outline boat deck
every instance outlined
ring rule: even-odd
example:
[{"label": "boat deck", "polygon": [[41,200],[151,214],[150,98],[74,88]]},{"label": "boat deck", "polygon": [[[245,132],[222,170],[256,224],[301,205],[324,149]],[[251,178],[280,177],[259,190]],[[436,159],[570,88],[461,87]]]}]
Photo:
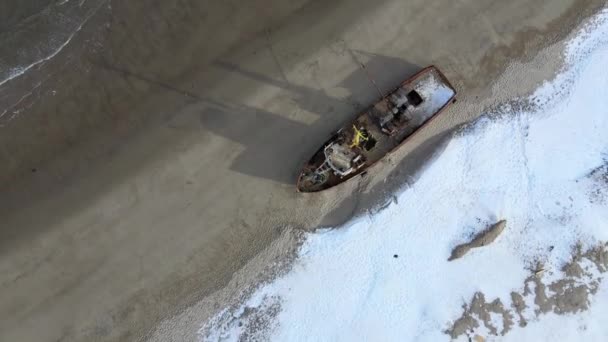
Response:
[{"label": "boat deck", "polygon": [[[343,128],[318,151],[306,165],[298,182],[298,191],[313,192],[329,188],[345,181],[361,173],[398,147],[417,130],[452,102],[456,93],[454,89],[440,71],[434,67],[428,67],[396,88],[349,124]],[[343,176],[330,172],[322,183],[317,183],[306,182],[303,178],[307,172],[320,166],[325,161],[324,147],[338,139],[342,139],[347,143],[353,140],[356,134],[355,126],[358,130],[366,131],[367,139],[375,141],[372,148],[357,146],[352,147],[356,152],[364,157],[365,163],[353,173]],[[394,117],[394,111],[397,106],[403,108],[398,121]]]},{"label": "boat deck", "polygon": [[388,96],[384,98],[373,106],[370,110],[359,117],[355,122],[361,122],[368,130],[373,131],[372,135],[377,139],[377,147],[370,151],[361,150],[367,158],[368,162],[372,163],[382,158],[385,154],[394,149],[398,146],[408,137],[431,118],[455,95],[455,91],[448,85],[443,83],[436,69],[432,69],[413,82],[402,85],[391,93],[389,96],[396,94],[404,96],[413,90],[418,92],[424,100],[419,106],[412,106],[408,107],[408,112],[412,118],[394,134],[390,136],[382,132],[379,122],[386,114],[390,112]]}]

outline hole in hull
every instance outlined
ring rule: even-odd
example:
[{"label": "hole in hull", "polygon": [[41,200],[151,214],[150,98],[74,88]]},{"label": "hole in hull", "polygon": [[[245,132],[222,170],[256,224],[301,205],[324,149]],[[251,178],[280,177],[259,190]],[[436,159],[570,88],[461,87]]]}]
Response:
[{"label": "hole in hull", "polygon": [[423,101],[423,100],[419,93],[414,90],[411,90],[407,95],[408,102],[412,104],[413,106],[417,106],[421,104]]}]

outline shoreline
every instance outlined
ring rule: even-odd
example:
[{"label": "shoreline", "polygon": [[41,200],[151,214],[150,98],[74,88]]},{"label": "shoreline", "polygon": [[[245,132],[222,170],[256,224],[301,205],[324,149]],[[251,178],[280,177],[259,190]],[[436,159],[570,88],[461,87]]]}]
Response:
[{"label": "shoreline", "polygon": [[[489,107],[540,83],[556,62],[549,56],[534,57],[545,39],[559,39],[601,5],[599,1],[584,7],[583,14],[575,1],[569,11],[549,20],[541,5],[533,14],[518,14],[525,32],[510,29],[511,20],[497,15],[493,35],[482,31],[470,38],[463,27],[452,28],[463,41],[459,45],[440,38],[443,29],[414,22],[401,29],[439,37],[438,45],[415,50],[416,43],[391,30],[383,40],[374,39],[374,33],[387,31],[376,23],[405,9],[394,1],[367,14],[362,22],[352,22],[351,13],[361,14],[356,4],[306,5],[280,20],[277,28],[238,48],[217,47],[224,57],[203,54],[205,46],[185,44],[178,61],[160,76],[150,72],[162,67],[166,53],[142,66],[136,65],[146,53],[124,52],[113,70],[94,67],[88,55],[78,60],[78,68],[50,81],[40,93],[50,103],[32,103],[27,112],[1,130],[17,135],[43,122],[38,144],[49,144],[49,149],[25,143],[27,136],[13,141],[5,137],[2,152],[8,166],[0,178],[5,189],[0,200],[7,226],[2,233],[7,277],[2,283],[1,308],[23,307],[2,325],[6,338],[35,339],[37,325],[48,326],[47,338],[116,340],[144,336],[162,320],[204,301],[206,315],[183,317],[192,327],[202,323],[217,306],[260,277],[260,268],[283,259],[284,250],[294,251],[301,232],[340,224],[388,201],[396,185],[408,184],[456,129]],[[296,166],[334,127],[353,115],[374,94],[345,50],[357,51],[386,88],[404,73],[415,71],[422,62],[436,61],[460,91],[458,114],[450,111],[443,120],[430,127],[391,161],[377,167],[378,173],[366,184],[351,185],[322,196],[296,196],[289,182]],[[523,88],[516,82],[507,87],[509,95],[497,96],[498,91],[487,87],[494,74],[508,69],[512,58],[544,65]],[[446,25],[459,25],[461,17],[477,11],[460,6],[455,18],[446,15]],[[110,36],[108,51],[128,50],[122,36]],[[325,14],[313,31],[300,30],[321,11]],[[204,67],[188,64],[199,57],[213,61]],[[285,149],[266,139],[265,135],[283,138]],[[66,93],[92,91],[78,101]],[[228,39],[243,39],[241,32],[230,32]],[[175,323],[168,320],[159,329],[166,332]],[[46,110],[59,113],[57,118],[44,116]],[[23,290],[36,295],[19,300]],[[420,17],[434,16],[436,12],[426,10]],[[96,99],[102,88],[108,99]],[[54,89],[61,93],[54,99],[49,93]],[[1,315],[10,317],[10,310],[3,309]],[[119,17],[124,9],[112,7]],[[68,269],[64,274],[54,274],[57,269]],[[494,8],[483,8],[489,17]],[[280,17],[293,10],[283,8]],[[85,77],[85,90],[78,88]],[[70,55],[69,48],[58,55]],[[58,141],[68,147],[54,147]],[[22,325],[10,323],[21,318]],[[35,252],[25,253],[26,245]]]},{"label": "shoreline", "polygon": [[[384,166],[384,171],[373,177],[375,180],[366,185],[364,194],[357,194],[357,199],[351,201],[345,200],[342,205],[327,215],[317,227],[302,230],[289,228],[267,248],[238,271],[228,285],[169,319],[164,321],[145,338],[149,341],[162,341],[172,338],[194,340],[193,332],[197,331],[202,338],[204,324],[220,318],[222,312],[234,312],[250,298],[253,293],[290,271],[296,260],[298,251],[307,235],[326,229],[346,229],[367,215],[374,215],[396,200],[397,195],[405,190],[416,181],[417,176],[438,156],[454,134],[459,134],[470,126],[475,126],[481,115],[476,119],[458,126],[442,135],[431,140],[429,148],[419,154],[427,156],[412,163],[411,153],[400,153],[394,158],[400,161],[398,165],[390,162]],[[465,105],[458,111],[466,111],[471,107],[482,108],[479,113],[490,118],[504,115],[501,107],[513,105],[528,97],[544,83],[552,81],[569,66],[562,61],[562,53],[565,49],[564,43],[572,38],[593,17],[595,13],[581,19],[575,26],[563,32],[556,41],[543,47],[533,56],[525,55],[509,64],[491,88],[510,89],[519,87],[514,96],[512,92],[486,100],[483,104],[472,103],[474,94],[460,95],[458,105]],[[470,324],[470,312],[465,310],[462,317],[447,331],[456,339],[455,331],[463,325]],[[527,70],[540,70],[547,76],[543,78],[527,79]],[[261,312],[259,320],[267,323],[274,318],[273,314]],[[483,302],[482,310],[491,310],[492,303]],[[473,300],[484,298],[481,291]],[[536,281],[534,276],[530,276],[525,282]],[[522,80],[527,81],[525,87],[521,87]],[[400,186],[395,194],[394,186]],[[595,250],[585,251],[589,255]],[[563,292],[559,296],[568,297]],[[414,164],[413,171],[410,164]]]},{"label": "shoreline", "polygon": [[[524,280],[524,286],[521,292],[512,291],[513,307],[503,306],[500,297],[487,302],[483,293],[478,291],[465,305],[461,316],[453,322],[449,322],[449,328],[444,332],[454,339],[466,335],[470,340],[481,323],[492,335],[503,336],[514,327],[514,321],[519,323],[519,327],[524,328],[529,320],[540,319],[543,315],[554,312],[558,315],[583,312],[590,309],[589,299],[598,291],[606,265],[606,243],[601,241],[596,245],[586,247],[590,249],[582,249],[581,241],[572,252],[571,260],[562,265],[563,279],[552,274],[559,270],[550,270],[551,276],[546,280],[538,275],[544,271],[542,263],[530,268],[532,274]],[[248,328],[242,330],[243,336],[266,336],[263,331],[277,324],[272,322],[281,310],[281,297],[264,297],[263,304],[256,304],[252,307],[246,306],[243,312],[243,306],[255,294],[253,302],[261,301],[259,291],[289,272],[299,256],[295,256],[299,247],[294,247],[287,256],[287,260],[271,261],[280,265],[275,268],[275,274],[266,274],[243,289],[242,273],[237,276],[239,285],[231,284],[237,288],[231,302],[223,298],[215,302],[229,303],[203,320],[199,320],[200,339],[211,332],[204,327],[210,328],[213,336],[225,333],[218,327],[229,326],[236,321]],[[556,51],[560,53],[566,49],[564,42],[570,42],[574,36],[583,35],[586,30],[594,26],[586,19],[560,41],[544,49],[530,61],[517,65],[518,69],[502,75],[497,81],[496,86],[521,83],[517,81],[517,73],[523,73],[544,61],[547,56],[555,56]],[[535,103],[528,103],[533,93],[540,88],[540,84],[520,98],[511,99],[506,103],[507,109],[501,103],[497,109],[486,112],[485,118],[492,120],[497,117],[504,120],[505,113],[530,106],[535,107]],[[599,271],[600,277],[589,282],[586,295],[580,286],[573,292],[569,290],[586,276],[594,272],[581,268],[583,259],[592,262]],[[556,77],[571,73],[576,67],[571,64],[562,63],[558,69],[544,81],[549,83],[556,82]],[[174,329],[163,330],[174,334],[177,330],[184,337],[194,340],[186,331],[192,334],[193,326],[174,326]],[[200,303],[181,314],[202,317],[208,314]],[[360,215],[331,229],[348,229],[365,218],[365,212]],[[500,332],[489,320],[490,314],[500,314],[505,319]],[[605,165],[591,172],[587,177],[597,174],[600,183],[601,173],[607,169]],[[526,305],[531,301],[540,307],[533,316],[529,316],[531,308]],[[163,340],[173,335],[165,335],[156,333],[151,340]],[[373,211],[368,211],[371,217],[388,205],[381,205]],[[255,260],[248,267],[261,264],[261,260]],[[398,194],[410,187],[407,185],[399,189]],[[556,92],[553,96],[560,96],[565,89]],[[549,288],[553,291],[550,296],[544,292]],[[469,124],[476,127],[480,122],[474,121]],[[265,268],[260,274],[273,272]],[[297,246],[301,246],[302,240],[296,239]],[[524,317],[523,310],[528,309],[528,316]],[[273,255],[273,250],[264,252]],[[175,318],[178,323],[183,317]],[[315,234],[314,230],[306,234]],[[251,273],[248,268],[244,273]],[[555,100],[549,96],[548,101]],[[546,106],[543,102],[539,107]],[[524,103],[514,107],[519,102]],[[211,301],[207,298],[203,301]]]}]

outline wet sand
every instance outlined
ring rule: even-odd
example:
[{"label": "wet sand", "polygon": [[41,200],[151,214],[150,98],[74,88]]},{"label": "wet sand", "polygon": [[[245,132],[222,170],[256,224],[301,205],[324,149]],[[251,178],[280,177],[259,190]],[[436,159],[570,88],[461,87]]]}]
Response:
[{"label": "wet sand", "polygon": [[[476,117],[484,108],[529,91],[560,68],[559,50],[534,60],[537,52],[564,37],[575,25],[602,5],[602,1],[483,2],[459,1],[446,7],[438,2],[342,1],[328,4],[318,1],[257,1],[247,6],[236,2],[150,1],[131,4],[88,0],[99,7],[61,52],[0,87],[0,113],[9,108],[10,114],[0,117],[0,179],[1,251],[0,339],[25,341],[132,340],[151,335],[163,340],[191,338],[195,327],[245,285],[255,281],[270,260],[278,260],[296,245],[298,230],[339,223],[383,200],[395,185],[410,181],[453,130]],[[427,64],[437,64],[460,92],[457,108],[445,112],[392,159],[378,166],[377,176],[316,195],[296,194],[293,185],[300,164],[338,127],[375,99],[377,93],[357,64],[365,63],[381,89],[388,89]],[[506,87],[491,87],[510,63],[533,61],[539,66]],[[167,321],[155,332],[155,325],[181,311],[181,321]],[[197,302],[198,311],[183,311]],[[3,55],[11,52],[3,45]]]}]

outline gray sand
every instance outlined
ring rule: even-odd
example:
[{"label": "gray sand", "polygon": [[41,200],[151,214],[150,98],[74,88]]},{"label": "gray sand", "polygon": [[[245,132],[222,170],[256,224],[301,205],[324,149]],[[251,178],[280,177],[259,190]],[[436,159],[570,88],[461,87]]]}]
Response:
[{"label": "gray sand", "polygon": [[[95,11],[76,14],[85,22],[68,45],[54,57],[0,87],[0,123],[0,214],[3,222],[0,231],[0,341],[101,341],[136,340],[146,336],[165,341],[192,339],[199,325],[241,292],[275,271],[272,262],[286,262],[284,255],[293,255],[301,230],[337,224],[384,201],[395,185],[411,181],[427,159],[440,152],[442,143],[455,129],[501,101],[530,91],[560,68],[559,47],[537,56],[537,52],[564,37],[576,24],[599,8],[603,0],[455,2],[448,7],[432,1],[284,1],[150,1],[128,2],[89,0],[84,3]],[[337,127],[375,99],[376,93],[354,60],[364,61],[381,89],[388,89],[427,64],[438,64],[460,92],[458,105],[425,129],[409,145],[377,167],[375,177],[317,195],[296,194],[293,185],[299,166]],[[8,20],[1,36],[4,60],[17,64],[16,51],[30,51],[39,38],[9,40],[20,28]],[[29,9],[1,11],[25,17],[39,10],[44,2],[37,1]],[[497,77],[506,71],[509,81],[493,88]],[[522,70],[517,63],[531,63],[537,67]],[[26,26],[42,18],[35,16],[21,22]]]},{"label": "gray sand", "polygon": [[506,220],[502,220],[494,224],[493,224],[485,230],[476,235],[471,241],[463,243],[457,246],[453,249],[448,261],[450,261],[461,258],[467,254],[471,249],[483,247],[488,245],[495,241],[498,236],[503,232],[506,225]]}]

